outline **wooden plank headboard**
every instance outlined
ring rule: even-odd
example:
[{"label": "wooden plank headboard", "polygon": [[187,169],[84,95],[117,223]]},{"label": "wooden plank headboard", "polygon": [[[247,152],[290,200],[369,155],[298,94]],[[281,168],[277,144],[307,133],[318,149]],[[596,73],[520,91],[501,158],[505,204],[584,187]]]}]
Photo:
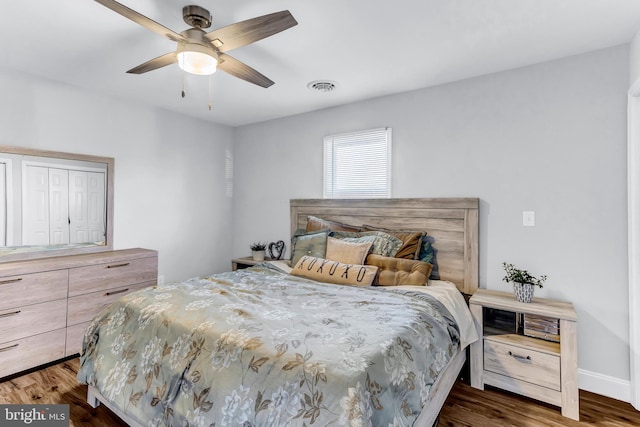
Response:
[{"label": "wooden plank headboard", "polygon": [[464,294],[473,294],[478,287],[478,216],[479,200],[475,198],[412,198],[410,199],[294,199],[290,200],[291,224],[291,235],[297,230],[306,226],[307,216],[311,215],[330,220],[359,226],[364,225],[377,226],[393,230],[424,230],[431,239],[437,266],[437,278],[453,282]]}]

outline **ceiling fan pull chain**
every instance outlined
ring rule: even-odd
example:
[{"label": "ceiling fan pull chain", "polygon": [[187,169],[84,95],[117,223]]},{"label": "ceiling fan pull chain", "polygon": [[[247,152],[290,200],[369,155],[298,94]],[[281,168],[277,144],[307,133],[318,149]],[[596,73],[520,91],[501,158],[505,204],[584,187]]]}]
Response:
[{"label": "ceiling fan pull chain", "polygon": [[185,71],[183,71],[182,74],[182,86],[181,97],[184,98],[185,98]]},{"label": "ceiling fan pull chain", "polygon": [[208,108],[210,112],[212,110],[211,97],[212,90],[211,75],[209,75],[208,90]]}]

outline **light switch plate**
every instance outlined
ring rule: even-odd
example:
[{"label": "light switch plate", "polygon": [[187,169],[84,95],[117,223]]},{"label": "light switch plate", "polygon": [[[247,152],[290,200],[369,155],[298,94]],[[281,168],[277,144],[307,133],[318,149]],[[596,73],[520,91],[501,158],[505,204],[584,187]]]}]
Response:
[{"label": "light switch plate", "polygon": [[535,225],[535,212],[533,211],[523,211],[523,226],[530,227],[534,227]]}]

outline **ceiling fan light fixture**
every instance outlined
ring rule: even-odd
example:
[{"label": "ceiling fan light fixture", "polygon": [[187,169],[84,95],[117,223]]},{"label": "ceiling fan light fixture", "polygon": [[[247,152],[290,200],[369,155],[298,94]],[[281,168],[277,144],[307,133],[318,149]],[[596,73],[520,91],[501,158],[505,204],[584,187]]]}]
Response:
[{"label": "ceiling fan light fixture", "polygon": [[218,58],[216,53],[214,50],[198,44],[193,43],[182,45],[177,54],[178,64],[181,69],[189,73],[197,75],[210,75],[215,73],[217,68]]}]

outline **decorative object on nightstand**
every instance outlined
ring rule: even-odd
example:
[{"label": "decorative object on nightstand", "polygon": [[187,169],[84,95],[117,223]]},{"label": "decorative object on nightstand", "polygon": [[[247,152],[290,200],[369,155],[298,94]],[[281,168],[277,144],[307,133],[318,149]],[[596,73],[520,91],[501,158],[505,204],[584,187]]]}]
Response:
[{"label": "decorative object on nightstand", "polygon": [[[572,303],[540,298],[536,298],[530,303],[518,302],[511,293],[480,289],[471,297],[469,306],[479,335],[481,339],[471,344],[470,357],[471,387],[482,389],[488,385],[506,390],[561,407],[562,415],[579,421],[579,404],[577,362],[577,316]],[[512,316],[502,315],[496,320],[496,312],[512,312]],[[518,328],[517,323],[520,317],[524,318],[524,328]]]},{"label": "decorative object on nightstand", "polygon": [[252,254],[253,260],[258,261],[263,261],[265,258],[265,251],[267,244],[266,242],[255,242],[250,245],[250,247]]},{"label": "decorative object on nightstand", "polygon": [[543,283],[547,280],[547,275],[542,275],[539,279],[532,275],[526,270],[519,269],[510,263],[503,262],[502,264],[506,274],[502,280],[509,283],[509,282],[513,283],[513,287],[516,298],[519,302],[529,303],[532,301],[534,292],[535,286],[543,287]]},{"label": "decorative object on nightstand", "polygon": [[550,317],[531,314],[523,314],[523,334],[529,336],[555,342],[560,342],[560,332],[559,319]]},{"label": "decorative object on nightstand", "polygon": [[268,249],[270,258],[276,260],[280,260],[283,254],[284,254],[285,246],[285,242],[281,240],[278,241],[269,243]]}]

